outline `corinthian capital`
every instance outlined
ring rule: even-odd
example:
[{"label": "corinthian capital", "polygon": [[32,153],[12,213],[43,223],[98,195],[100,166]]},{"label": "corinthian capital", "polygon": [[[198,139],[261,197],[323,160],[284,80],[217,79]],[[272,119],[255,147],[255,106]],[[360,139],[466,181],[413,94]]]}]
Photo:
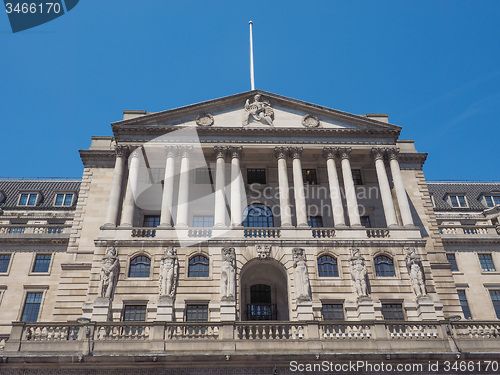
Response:
[{"label": "corinthian capital", "polygon": [[400,149],[398,148],[388,148],[387,152],[389,157],[389,160],[398,160]]},{"label": "corinthian capital", "polygon": [[117,157],[126,157],[128,153],[128,148],[125,146],[117,146],[116,145],[115,150]]},{"label": "corinthian capital", "polygon": [[292,158],[293,159],[300,159],[303,149],[302,147],[290,147],[289,150],[290,155]]},{"label": "corinthian capital", "polygon": [[240,146],[232,146],[230,147],[229,148],[229,152],[232,159],[235,158],[241,159],[242,153],[242,147]]},{"label": "corinthian capital", "polygon": [[288,149],[285,147],[275,147],[275,156],[278,160],[281,159],[286,159],[288,153]]},{"label": "corinthian capital", "polygon": [[225,159],[226,156],[228,151],[228,147],[224,146],[215,146],[214,149],[216,156],[217,160],[218,159],[220,158]]},{"label": "corinthian capital", "polygon": [[169,145],[164,147],[165,154],[167,158],[171,158],[175,157],[178,153],[179,151],[177,146],[176,146]]},{"label": "corinthian capital", "polygon": [[338,152],[341,159],[349,159],[349,156],[352,150],[352,148],[348,147],[340,147],[339,149],[338,147]]},{"label": "corinthian capital", "polygon": [[374,160],[384,159],[383,158],[386,151],[386,149],[385,148],[375,147],[371,149],[371,155]]},{"label": "corinthian capital", "polygon": [[183,145],[185,146],[179,146],[178,150],[182,158],[189,158],[190,155],[192,151],[193,147],[191,146]]},{"label": "corinthian capital", "polygon": [[335,159],[337,152],[337,148],[335,147],[327,147],[323,148],[323,155],[325,159]]}]

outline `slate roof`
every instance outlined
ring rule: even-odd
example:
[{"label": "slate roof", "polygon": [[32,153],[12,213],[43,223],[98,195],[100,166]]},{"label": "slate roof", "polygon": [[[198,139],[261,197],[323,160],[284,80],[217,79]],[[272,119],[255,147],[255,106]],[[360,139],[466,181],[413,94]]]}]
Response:
[{"label": "slate roof", "polygon": [[[0,208],[5,209],[14,209],[45,210],[62,210],[75,209],[76,204],[81,181],[77,180],[36,180],[8,179],[4,180],[0,179]],[[38,201],[37,206],[18,206],[19,197],[21,192],[36,192],[42,194]],[[55,195],[59,192],[75,193],[75,198],[73,199],[72,206],[54,206]]]},{"label": "slate roof", "polygon": [[[465,212],[470,211],[482,211],[486,208],[480,200],[482,195],[490,193],[500,194],[500,182],[493,183],[473,182],[427,182],[429,191],[434,197],[436,211],[461,211]],[[465,208],[453,208],[446,200],[448,194],[465,194],[469,207]]]}]

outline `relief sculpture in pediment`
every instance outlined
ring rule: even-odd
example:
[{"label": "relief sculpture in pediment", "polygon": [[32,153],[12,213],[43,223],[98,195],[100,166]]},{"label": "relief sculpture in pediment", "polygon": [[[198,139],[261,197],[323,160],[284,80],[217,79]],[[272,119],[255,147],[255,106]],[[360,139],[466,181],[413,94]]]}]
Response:
[{"label": "relief sculpture in pediment", "polygon": [[254,121],[260,122],[267,125],[273,126],[274,112],[269,101],[267,99],[263,99],[260,94],[256,94],[253,99],[253,103],[250,103],[250,99],[247,99],[245,104],[243,118],[243,124],[244,126],[249,124],[249,122]]}]

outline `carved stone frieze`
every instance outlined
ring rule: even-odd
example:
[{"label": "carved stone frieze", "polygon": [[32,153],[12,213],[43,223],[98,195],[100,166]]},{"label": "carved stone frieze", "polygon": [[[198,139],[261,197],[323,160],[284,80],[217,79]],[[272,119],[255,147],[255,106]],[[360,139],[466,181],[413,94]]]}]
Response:
[{"label": "carved stone frieze", "polygon": [[274,112],[269,101],[261,96],[259,93],[254,96],[252,103],[248,98],[245,104],[242,124],[245,126],[246,125],[253,121],[263,123],[263,124],[273,126]]}]

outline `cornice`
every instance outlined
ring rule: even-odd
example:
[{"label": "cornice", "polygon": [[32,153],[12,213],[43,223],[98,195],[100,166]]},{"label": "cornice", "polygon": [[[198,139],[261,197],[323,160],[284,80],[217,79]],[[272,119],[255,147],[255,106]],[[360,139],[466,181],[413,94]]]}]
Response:
[{"label": "cornice", "polygon": [[116,150],[79,150],[80,156],[83,163],[85,167],[110,167],[110,168],[114,167],[114,163],[116,155]]},{"label": "cornice", "polygon": [[62,263],[61,265],[61,269],[64,270],[91,270],[92,266],[92,263]]},{"label": "cornice", "polygon": [[416,168],[420,169],[424,167],[423,166],[427,158],[428,154],[429,153],[399,153],[398,155],[398,159],[402,170],[403,169],[412,169]]},{"label": "cornice", "polygon": [[[67,245],[69,241],[69,234],[65,237],[52,238],[38,237],[26,237],[26,234],[23,234],[18,237],[14,237],[0,236],[0,243],[2,244],[31,245],[36,244],[41,245],[39,244],[48,245],[46,244],[55,245]],[[59,250],[60,251],[64,251],[67,249]],[[36,235],[40,237],[40,234]]]}]

